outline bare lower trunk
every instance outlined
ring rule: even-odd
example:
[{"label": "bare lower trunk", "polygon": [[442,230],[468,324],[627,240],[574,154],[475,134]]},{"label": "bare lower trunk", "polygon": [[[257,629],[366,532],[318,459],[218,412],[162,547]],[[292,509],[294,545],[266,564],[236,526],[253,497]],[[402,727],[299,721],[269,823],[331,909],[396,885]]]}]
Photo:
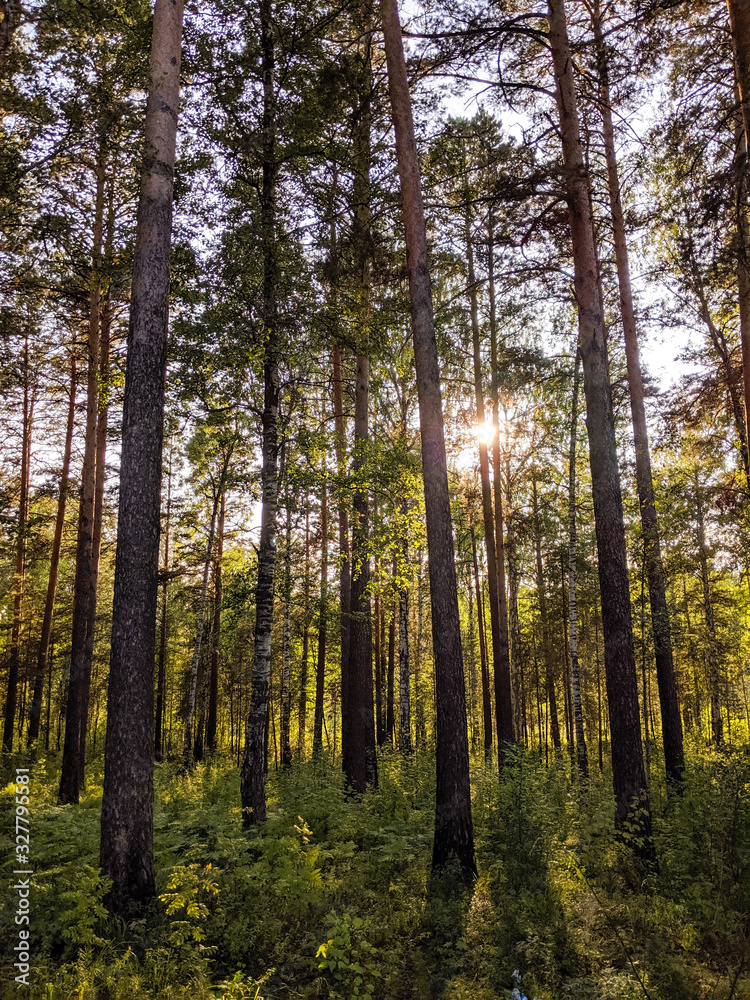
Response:
[{"label": "bare lower trunk", "polygon": [[[409,591],[407,587],[402,587],[399,593],[398,613],[399,617],[399,712],[398,745],[399,752],[406,756],[411,756],[413,749],[411,729],[411,687],[409,645]],[[402,553],[405,566],[408,566],[408,540],[405,534],[402,544]],[[408,501],[402,501],[402,511],[406,512],[408,508]]]},{"label": "bare lower trunk", "polygon": [[310,589],[310,512],[309,495],[305,493],[305,562],[304,597],[303,645],[300,669],[300,685],[298,709],[298,732],[297,737],[298,759],[303,760],[305,756],[305,750],[307,726],[307,691],[308,675],[309,641]]},{"label": "bare lower trunk", "polygon": [[491,701],[488,660],[484,622],[483,605],[478,563],[476,538],[474,526],[472,524],[471,533],[474,577],[480,649],[483,719],[484,747],[485,761],[490,762],[492,758],[492,724]]},{"label": "bare lower trunk", "polygon": [[460,628],[437,348],[435,338],[424,212],[409,90],[396,0],[381,0],[381,7],[391,103],[403,205],[415,363],[419,405],[432,612],[436,692],[436,750],[437,772],[435,833],[432,864],[435,872],[454,862],[467,880],[476,875],[470,790],[468,744]]},{"label": "bare lower trunk", "polygon": [[577,564],[576,487],[576,454],[578,411],[578,400],[580,384],[580,354],[576,345],[571,413],[569,459],[568,526],[568,606],[570,659],[574,721],[578,769],[584,777],[588,777],[588,757],[583,724],[583,720],[578,649],[577,582],[576,584]]},{"label": "bare lower trunk", "polygon": [[276,550],[278,490],[278,417],[280,386],[278,361],[279,341],[277,306],[276,187],[278,166],[276,158],[276,134],[275,60],[271,0],[262,0],[260,10],[263,85],[261,222],[263,265],[263,325],[265,333],[264,356],[264,397],[262,441],[263,460],[261,477],[262,513],[258,555],[258,575],[256,587],[256,616],[250,709],[246,727],[245,748],[241,776],[241,800],[244,826],[265,821],[266,816],[265,769],[270,686],[271,647],[276,566]]},{"label": "bare lower trunk", "polygon": [[549,42],[552,53],[563,148],[564,176],[568,203],[575,272],[575,296],[578,304],[580,344],[583,366],[602,611],[611,736],[616,823],[620,828],[630,819],[641,833],[642,854],[653,858],[650,815],[642,749],[624,527],[605,326],[599,292],[599,272],[589,192],[589,179],[581,145],[572,56],[568,39],[564,0],[549,0]]},{"label": "bare lower trunk", "polygon": [[167,499],[165,521],[162,531],[164,541],[163,574],[161,582],[161,610],[155,715],[155,761],[162,761],[164,746],[164,731],[168,622],[168,575],[169,565],[172,471],[172,443],[170,442],[167,478]]},{"label": "bare lower trunk", "polygon": [[539,517],[536,471],[534,467],[532,482],[533,510],[537,595],[542,632],[542,651],[545,670],[545,689],[548,705],[550,727],[553,744],[555,751],[561,750],[561,741],[556,694],[556,683],[549,622],[541,547],[541,527]]},{"label": "bare lower trunk", "polygon": [[606,47],[602,31],[598,0],[594,1],[594,27],[598,56],[604,141],[608,175],[608,187],[617,267],[636,458],[636,476],[640,508],[645,561],[648,583],[667,778],[675,786],[682,781],[684,766],[683,738],[676,687],[670,621],[666,597],[666,586],[660,548],[660,537],[654,495],[649,442],[645,411],[642,374],[629,268],[629,263],[610,98]]},{"label": "bare lower trunk", "polygon": [[58,798],[59,804],[78,803],[81,784],[80,747],[81,733],[86,724],[84,715],[88,700],[87,686],[90,681],[90,660],[87,656],[87,636],[95,618],[96,590],[93,563],[94,529],[96,502],[97,425],[99,390],[101,263],[105,190],[105,155],[103,141],[98,152],[96,167],[96,184],[91,283],[89,306],[86,422],[75,574],[70,673],[66,714],[65,737]]},{"label": "bare lower trunk", "polygon": [[68,492],[73,433],[75,420],[76,376],[76,360],[74,351],[71,351],[71,376],[62,469],[54,534],[50,560],[50,567],[43,619],[39,645],[28,731],[28,745],[31,746],[38,740],[42,705],[42,690],[50,656],[50,642],[55,605],[57,582]]},{"label": "bare lower trunk", "polygon": [[693,483],[694,487],[697,519],[699,556],[705,618],[708,642],[708,661],[710,705],[712,738],[716,746],[723,744],[723,727],[720,697],[720,677],[719,658],[715,623],[710,588],[710,577],[709,560],[706,542],[703,502],[698,472],[696,468]]},{"label": "bare lower trunk", "polygon": [[156,0],[151,63],[151,83],[146,113],[146,135],[134,259],[123,420],[119,508],[103,798],[101,817],[101,869],[113,881],[106,902],[112,911],[123,916],[152,899],[155,893],[153,854],[153,676],[158,575],[160,502],[164,388],[169,299],[169,250],[171,235],[173,177],[178,106],[183,9],[182,0]]},{"label": "bare lower trunk", "polygon": [[220,500],[216,546],[216,555],[214,565],[214,607],[211,646],[211,660],[205,733],[205,742],[209,753],[215,752],[217,743],[218,695],[221,642],[221,620],[223,593],[222,579],[226,499],[226,491],[222,487]]},{"label": "bare lower trunk", "polygon": [[282,634],[282,665],[279,732],[281,764],[283,770],[289,770],[292,765],[292,753],[290,736],[291,720],[291,626],[290,622],[291,604],[291,510],[287,495],[284,565],[283,625]]},{"label": "bare lower trunk", "polygon": [[316,760],[322,754],[323,742],[327,625],[328,573],[328,511],[326,469],[324,464],[324,476],[321,489],[321,505],[320,524],[321,546],[320,592],[315,702],[313,738],[313,756]]},{"label": "bare lower trunk", "polygon": [[5,705],[3,739],[3,750],[12,752],[20,663],[21,624],[25,585],[27,524],[28,520],[31,441],[34,403],[30,387],[28,335],[27,333],[23,351],[24,382],[21,470],[13,588],[13,611],[7,692]]},{"label": "bare lower trunk", "polygon": [[[394,704],[395,694],[394,690],[395,678],[395,670],[396,620],[397,608],[395,598],[390,604],[390,620],[388,626],[388,646],[386,692],[386,742],[392,750],[394,738]],[[394,575],[396,566],[394,562]]]}]

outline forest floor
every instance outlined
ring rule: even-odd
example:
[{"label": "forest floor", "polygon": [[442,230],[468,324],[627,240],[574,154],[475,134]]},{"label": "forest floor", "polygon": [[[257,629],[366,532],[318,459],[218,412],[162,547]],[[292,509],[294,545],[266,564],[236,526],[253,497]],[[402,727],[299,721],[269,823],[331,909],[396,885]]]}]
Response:
[{"label": "forest floor", "polygon": [[293,998],[400,1000],[497,1000],[510,997],[515,969],[521,970],[523,992],[540,1000],[693,1000],[746,1000],[750,995],[750,747],[719,752],[691,745],[684,795],[669,800],[655,773],[652,790],[658,869],[644,869],[612,825],[611,777],[595,766],[587,786],[572,778],[568,755],[545,765],[536,753],[521,751],[502,774],[475,759],[471,778],[479,880],[469,889],[429,878],[434,802],[434,758],[427,753],[410,762],[388,753],[380,759],[380,788],[359,800],[345,799],[340,770],[324,762],[296,764],[290,772],[269,774],[269,820],[250,835],[241,830],[238,773],[235,764],[221,757],[182,776],[169,762],[156,768],[155,847],[159,900],[149,915],[129,924],[109,919],[101,903],[106,889],[97,868],[102,761],[91,762],[86,793],[78,807],[55,805],[58,773],[55,760],[5,759],[3,783],[22,765],[31,768],[31,967],[29,987],[14,982],[15,905],[11,826],[13,785],[2,790],[3,831],[0,996],[70,1000],[168,1000],[287,1000]]}]

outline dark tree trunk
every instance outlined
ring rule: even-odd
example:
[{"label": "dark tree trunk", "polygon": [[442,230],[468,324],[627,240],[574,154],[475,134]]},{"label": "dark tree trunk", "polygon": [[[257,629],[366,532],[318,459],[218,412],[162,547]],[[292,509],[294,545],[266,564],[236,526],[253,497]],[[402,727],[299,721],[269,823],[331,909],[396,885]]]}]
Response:
[{"label": "dark tree trunk", "polygon": [[[352,727],[342,725],[350,710],[349,684],[350,607],[351,595],[351,568],[349,542],[349,521],[345,498],[340,496],[338,504],[338,525],[340,562],[339,579],[339,592],[341,623],[340,630],[341,672],[341,709],[342,727],[341,740],[342,756],[349,754],[348,743]],[[334,344],[333,352],[334,423],[335,427],[335,445],[338,474],[343,476],[346,471],[346,435],[343,402],[343,385],[340,348]]]},{"label": "dark tree trunk", "polygon": [[[411,725],[411,687],[409,645],[409,589],[405,586],[399,591],[398,614],[399,646],[399,709],[398,750],[402,755],[411,756],[413,752]],[[405,532],[402,544],[403,564],[408,567],[408,539]],[[407,514],[409,502],[405,499],[402,503],[402,512]],[[403,427],[404,435],[406,421],[404,413]]]},{"label": "dark tree trunk", "polygon": [[258,575],[256,587],[256,617],[250,711],[247,721],[245,747],[241,776],[241,802],[245,827],[266,819],[265,764],[270,686],[271,646],[276,566],[276,523],[278,499],[278,416],[280,387],[278,362],[279,342],[277,307],[276,186],[278,166],[276,158],[276,135],[275,54],[270,0],[261,0],[260,13],[263,84],[261,221],[263,266],[264,392],[262,447],[262,515],[258,554]]},{"label": "dark tree trunk", "polygon": [[521,737],[519,732],[514,733],[513,700],[511,677],[510,646],[506,582],[504,526],[502,487],[502,473],[499,430],[500,424],[498,377],[499,364],[494,275],[494,239],[492,219],[490,212],[488,251],[488,288],[490,304],[491,384],[494,436],[493,443],[494,529],[495,553],[497,572],[498,617],[500,646],[500,672],[495,669],[496,722],[499,747]]},{"label": "dark tree trunk", "polygon": [[392,750],[394,739],[394,702],[395,694],[394,690],[395,674],[396,617],[397,607],[395,598],[391,603],[390,619],[388,627],[388,649],[386,695],[386,742]]},{"label": "dark tree trunk", "polygon": [[97,427],[99,387],[101,263],[105,190],[105,154],[102,140],[97,158],[91,285],[89,308],[86,424],[76,559],[70,669],[64,743],[58,799],[59,804],[78,803],[81,784],[80,750],[81,736],[86,724],[91,662],[87,655],[88,632],[93,626],[96,603],[96,584],[94,570],[94,543],[96,496]]},{"label": "dark tree trunk", "polygon": [[22,612],[25,585],[27,528],[29,504],[29,488],[31,445],[34,403],[30,385],[28,332],[24,341],[23,357],[24,382],[21,468],[18,517],[13,585],[13,617],[12,621],[8,681],[4,716],[3,749],[10,753],[12,749],[20,666],[20,655]]},{"label": "dark tree trunk", "polygon": [[281,764],[283,770],[289,770],[292,765],[292,753],[290,736],[291,720],[291,593],[292,586],[291,575],[291,509],[287,493],[286,500],[286,514],[283,589],[282,666],[279,733]]},{"label": "dark tree trunk", "polygon": [[660,537],[654,495],[649,442],[645,411],[643,384],[630,274],[612,115],[606,47],[602,30],[599,0],[594,1],[594,29],[597,48],[604,140],[608,177],[608,187],[617,267],[636,458],[636,476],[641,516],[645,566],[648,583],[667,779],[674,786],[681,784],[684,768],[683,736],[676,688],[670,621],[666,597],[666,586],[660,548]]},{"label": "dark tree trunk", "polygon": [[167,498],[165,522],[162,531],[164,539],[163,576],[161,583],[161,612],[157,680],[155,724],[155,760],[161,761],[163,757],[164,741],[164,729],[168,624],[168,586],[171,504],[172,472],[172,444],[170,440],[167,480]]},{"label": "dark tree trunk", "polygon": [[306,492],[305,497],[305,562],[304,595],[303,646],[300,670],[300,686],[298,710],[298,734],[297,743],[299,760],[304,760],[307,728],[307,692],[309,648],[310,587],[310,513],[309,496]]},{"label": "dark tree trunk", "polygon": [[588,756],[584,732],[578,651],[577,576],[576,476],[576,455],[579,393],[580,387],[580,353],[576,344],[571,412],[569,456],[568,527],[568,606],[570,662],[575,735],[578,767],[581,775],[588,778]]},{"label": "dark tree trunk", "polygon": [[215,753],[217,742],[218,696],[221,641],[221,618],[223,594],[222,576],[225,520],[226,490],[222,488],[220,502],[216,543],[216,552],[214,564],[214,606],[211,649],[211,660],[208,693],[208,702],[205,731],[205,742],[209,753]]},{"label": "dark tree trunk", "polygon": [[[496,723],[498,736],[498,761],[502,770],[504,748],[513,738],[508,634],[505,596],[500,597],[495,531],[496,524],[493,511],[488,446],[480,435],[479,444],[479,458],[488,583],[490,599],[490,612],[495,690]],[[481,428],[485,425],[484,393],[482,375],[476,282],[469,224],[467,219],[466,245],[468,269],[472,335],[475,401],[477,426]],[[500,609],[505,609],[504,621]]]},{"label": "dark tree trunk", "polygon": [[368,782],[377,786],[377,768],[372,659],[372,623],[368,586],[370,578],[369,555],[369,505],[367,487],[363,481],[367,460],[370,365],[369,358],[369,325],[371,321],[371,238],[370,234],[371,98],[372,86],[370,25],[363,22],[357,58],[358,96],[359,103],[355,113],[352,138],[354,161],[353,210],[353,240],[356,263],[355,285],[357,293],[357,359],[355,389],[353,481],[354,485],[351,567],[351,591],[349,625],[348,710],[342,717],[343,768],[347,785],[354,792],[363,793]]},{"label": "dark tree trunk", "polygon": [[32,746],[38,740],[42,705],[42,691],[50,657],[50,642],[55,604],[57,582],[68,492],[73,433],[75,420],[76,376],[76,360],[74,351],[71,351],[71,376],[62,469],[54,534],[50,560],[50,568],[34,683],[28,733],[28,746]]},{"label": "dark tree trunk", "polygon": [[468,743],[460,627],[437,347],[435,337],[423,199],[407,75],[396,0],[381,0],[381,7],[391,103],[403,206],[415,364],[419,404],[433,630],[433,644],[437,692],[436,735],[437,786],[432,868],[435,872],[454,862],[467,880],[476,876],[470,788]]},{"label": "dark tree trunk", "polygon": [[154,897],[153,836],[153,677],[158,574],[163,411],[169,297],[169,256],[176,129],[178,109],[183,8],[182,0],[157,0],[154,16],[150,88],[146,113],[146,135],[134,259],[122,436],[120,491],[101,827],[101,870],[113,882],[106,903],[112,912],[124,916]]},{"label": "dark tree trunk", "polygon": [[723,728],[720,697],[720,674],[718,649],[715,622],[710,590],[710,573],[708,552],[706,543],[704,511],[702,493],[697,468],[693,478],[697,519],[697,535],[704,610],[708,643],[709,689],[712,737],[716,746],[723,744]]},{"label": "dark tree trunk", "polygon": [[541,547],[541,527],[539,517],[536,472],[534,467],[532,481],[533,513],[537,593],[542,631],[542,651],[545,669],[545,689],[548,705],[551,735],[555,751],[561,750],[561,740],[556,695],[554,664],[552,650]]},{"label": "dark tree trunk", "polygon": [[313,736],[313,758],[317,759],[322,755],[325,700],[325,680],[327,629],[328,569],[328,511],[326,470],[324,465],[324,475],[321,490],[321,505],[320,524],[321,546],[320,592],[315,702]]},{"label": "dark tree trunk", "polygon": [[613,782],[616,805],[615,820],[620,829],[630,818],[641,832],[644,856],[653,857],[650,812],[643,760],[622,503],[617,456],[606,334],[599,292],[599,273],[589,192],[589,179],[581,145],[572,56],[568,39],[564,0],[549,0],[550,44],[553,60],[563,147],[564,174],[573,247],[575,295],[578,305],[580,343],[583,367],[600,585],[613,766]]},{"label": "dark tree trunk", "polygon": [[471,533],[474,577],[480,649],[482,692],[484,747],[485,760],[489,762],[492,758],[492,723],[490,687],[488,661],[484,623],[483,605],[477,554],[476,536],[474,527],[472,524]]}]

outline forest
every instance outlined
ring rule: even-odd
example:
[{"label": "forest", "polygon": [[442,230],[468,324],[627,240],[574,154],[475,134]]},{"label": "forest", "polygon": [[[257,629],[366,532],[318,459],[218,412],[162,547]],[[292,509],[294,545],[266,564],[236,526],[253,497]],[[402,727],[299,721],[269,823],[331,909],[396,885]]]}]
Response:
[{"label": "forest", "polygon": [[202,0],[0,0],[0,872],[0,996],[60,1000],[748,1000],[750,989],[750,6],[747,0],[409,0]]}]

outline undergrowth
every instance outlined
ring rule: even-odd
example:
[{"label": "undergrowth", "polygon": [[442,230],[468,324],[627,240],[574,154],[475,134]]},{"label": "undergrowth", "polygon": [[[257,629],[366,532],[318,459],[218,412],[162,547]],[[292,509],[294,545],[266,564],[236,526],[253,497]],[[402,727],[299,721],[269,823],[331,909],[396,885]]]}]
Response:
[{"label": "undergrowth", "polygon": [[240,827],[238,771],[221,758],[183,775],[167,762],[156,767],[155,849],[159,900],[143,919],[128,924],[108,918],[102,902],[108,888],[97,867],[102,765],[92,762],[87,790],[78,807],[56,806],[57,771],[53,761],[30,761],[32,831],[31,986],[21,988],[13,981],[14,905],[10,828],[12,785],[2,791],[4,842],[0,912],[2,997],[95,1000],[299,1000],[306,998],[398,1000],[508,1000],[518,968],[526,995],[542,1000],[694,1000],[742,1000],[750,995],[750,748],[719,752],[690,746],[684,794],[670,797],[656,783],[652,789],[658,868],[640,866],[627,840],[612,829],[611,776],[594,772],[586,785],[573,776],[567,756],[546,767],[530,752],[519,751],[501,774],[477,761],[473,771],[473,805],[479,879],[468,891],[447,877],[429,880],[434,799],[434,761],[428,754],[410,762],[385,754],[380,762],[380,788],[361,799],[346,799],[339,770],[323,762],[269,775],[268,821],[248,835]]}]

